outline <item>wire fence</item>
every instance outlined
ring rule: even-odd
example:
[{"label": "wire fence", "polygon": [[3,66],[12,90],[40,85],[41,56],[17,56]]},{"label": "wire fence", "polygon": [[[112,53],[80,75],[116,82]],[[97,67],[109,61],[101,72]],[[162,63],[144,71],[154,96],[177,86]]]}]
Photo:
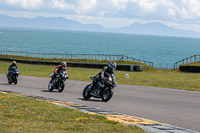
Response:
[{"label": "wire fence", "polygon": [[119,60],[134,61],[139,62],[152,66],[155,64],[153,62],[141,60],[126,56],[122,55],[118,55],[102,54],[63,54],[47,53],[33,53],[17,51],[0,51],[0,55],[8,55],[25,56],[41,58],[51,58],[68,59],[84,59],[101,60],[116,60],[121,61]]},{"label": "wire fence", "polygon": [[154,67],[161,69],[174,69],[174,63],[154,63]]},{"label": "wire fence", "polygon": [[140,62],[157,68],[162,69],[176,69],[182,64],[190,63],[192,62],[196,62],[200,61],[200,55],[194,55],[187,58],[181,60],[175,63],[156,63],[148,61],[142,60],[141,60],[127,56],[121,55],[102,54],[65,54],[47,53],[33,53],[29,52],[13,51],[0,51],[0,55],[6,55],[23,56],[33,57],[42,58],[50,58],[67,59],[84,59],[101,60],[116,60],[121,61],[119,60],[129,61]]},{"label": "wire fence", "polygon": [[174,69],[178,68],[181,64],[185,64],[193,62],[197,62],[200,61],[200,55],[195,55],[191,56],[187,58],[181,60],[175,63],[174,64]]}]

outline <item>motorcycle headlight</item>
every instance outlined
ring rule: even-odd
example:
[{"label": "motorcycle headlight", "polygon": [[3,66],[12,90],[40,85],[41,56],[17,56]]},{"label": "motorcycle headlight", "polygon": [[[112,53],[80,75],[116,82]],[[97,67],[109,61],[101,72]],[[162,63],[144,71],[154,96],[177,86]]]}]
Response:
[{"label": "motorcycle headlight", "polygon": [[111,82],[112,82],[112,78],[110,76],[108,80]]}]

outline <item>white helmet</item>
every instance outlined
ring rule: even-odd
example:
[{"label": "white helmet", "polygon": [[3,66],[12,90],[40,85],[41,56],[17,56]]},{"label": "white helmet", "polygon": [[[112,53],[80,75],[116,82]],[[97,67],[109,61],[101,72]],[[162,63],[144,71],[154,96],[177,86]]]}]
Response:
[{"label": "white helmet", "polygon": [[13,61],[12,64],[15,65],[16,65],[16,61]]},{"label": "white helmet", "polygon": [[66,62],[61,62],[61,65],[62,69],[65,69],[67,65]]},{"label": "white helmet", "polygon": [[112,69],[113,70],[115,70],[117,66],[118,65],[114,62],[110,62],[108,65],[108,67]]}]

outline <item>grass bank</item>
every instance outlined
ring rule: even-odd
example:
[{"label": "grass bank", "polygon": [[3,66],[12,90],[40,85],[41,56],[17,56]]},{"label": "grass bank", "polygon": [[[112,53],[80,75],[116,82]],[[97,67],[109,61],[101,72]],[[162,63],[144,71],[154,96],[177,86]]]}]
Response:
[{"label": "grass bank", "polygon": [[193,63],[182,64],[181,66],[200,66],[200,62],[191,62]]},{"label": "grass bank", "polygon": [[124,133],[124,132],[144,133],[143,130],[136,126],[129,126],[107,120],[105,117],[98,115],[91,115],[84,113],[80,112],[79,110],[75,110],[63,107],[57,106],[53,104],[37,100],[33,98],[16,95],[17,94],[0,93],[0,132],[33,132],[42,133],[46,132],[50,133],[71,132],[69,133],[83,132],[88,133],[103,132]]},{"label": "grass bank", "polygon": [[[178,71],[172,70],[151,70],[153,71],[148,70],[150,71],[136,72],[116,71],[116,79],[118,84],[126,84],[133,85],[148,86],[157,87],[170,88],[188,90],[196,91],[200,91],[200,74],[198,73],[183,73]],[[35,65],[17,63],[21,73],[21,75],[39,77],[50,77],[51,72],[52,73],[56,66],[42,65]],[[68,72],[70,80],[71,80],[92,81],[89,79],[90,75],[95,75],[101,70],[99,69],[92,69],[68,67]],[[2,61],[0,61],[0,73],[3,74],[7,73],[8,66],[10,65],[10,62]],[[129,79],[125,79],[125,74],[129,74]]]}]

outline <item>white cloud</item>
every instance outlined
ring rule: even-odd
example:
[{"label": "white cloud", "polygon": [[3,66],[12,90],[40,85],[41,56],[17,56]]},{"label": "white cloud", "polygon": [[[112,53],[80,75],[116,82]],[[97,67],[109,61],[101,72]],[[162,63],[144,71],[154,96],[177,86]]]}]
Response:
[{"label": "white cloud", "polygon": [[97,3],[97,0],[79,0],[77,7],[77,13],[81,14],[86,13],[93,9]]},{"label": "white cloud", "polygon": [[187,12],[188,16],[191,16],[188,18],[195,18],[200,17],[200,0],[189,0],[191,1],[185,0],[181,0],[181,1],[183,5],[187,10],[188,14]]},{"label": "white cloud", "polygon": [[142,10],[146,12],[152,12],[156,11],[158,4],[159,3],[154,0],[130,0],[130,2],[137,3]]},{"label": "white cloud", "polygon": [[15,6],[19,6],[26,9],[35,9],[39,7],[43,4],[43,0],[7,0],[5,1],[8,5]]},{"label": "white cloud", "polygon": [[105,10],[101,10],[99,13],[100,16],[104,16],[106,12]]},{"label": "white cloud", "polygon": [[111,0],[111,5],[112,5],[119,10],[125,10],[127,6],[127,4],[129,0]]},{"label": "white cloud", "polygon": [[168,10],[168,14],[171,16],[176,16],[176,11],[174,9],[170,8]]},{"label": "white cloud", "polygon": [[135,6],[137,6],[142,10],[145,12],[152,12],[156,11],[158,5],[156,1],[154,0],[111,0],[112,5],[119,10],[128,10],[128,6],[131,4],[135,4]]},{"label": "white cloud", "polygon": [[70,1],[64,0],[52,0],[50,4],[49,4],[52,8],[60,10],[60,9],[66,11],[70,11],[71,13],[71,11],[75,13],[82,14],[87,13],[97,4],[97,0],[77,0],[70,3],[68,2]]},{"label": "white cloud", "polygon": [[75,10],[75,6],[73,4],[69,4],[64,1],[65,0],[52,0],[50,4],[50,8],[51,7],[64,10]]}]

